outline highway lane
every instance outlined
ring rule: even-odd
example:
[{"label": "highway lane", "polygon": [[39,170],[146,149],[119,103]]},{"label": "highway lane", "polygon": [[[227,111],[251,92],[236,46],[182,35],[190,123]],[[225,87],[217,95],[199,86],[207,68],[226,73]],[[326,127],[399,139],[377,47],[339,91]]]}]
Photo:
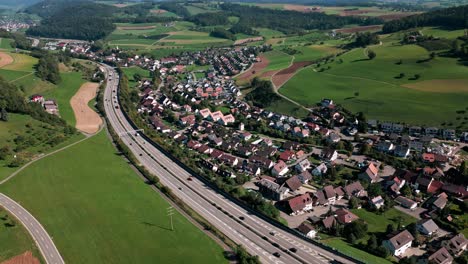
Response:
[{"label": "highway lane", "polygon": [[[217,225],[213,223],[211,217],[199,212],[202,209],[198,207],[203,200],[211,201],[207,205],[202,203],[203,209],[210,208],[215,211],[210,213],[216,213],[216,209],[213,208],[219,207],[228,212],[236,218],[242,216],[244,219],[240,228],[248,233],[250,240],[248,244],[261,245],[271,250],[265,243],[263,236],[268,237],[269,242],[278,244],[284,249],[288,249],[294,247],[298,250],[297,253],[290,253],[298,260],[304,263],[325,263],[331,260],[337,260],[344,263],[354,263],[346,259],[339,257],[328,251],[314,245],[300,238],[282,230],[272,225],[244,209],[210,188],[200,181],[195,178],[188,185],[186,179],[192,175],[176,164],[153,146],[145,143],[143,139],[132,134],[128,134],[122,138],[143,165],[152,168],[151,172],[160,177],[162,183],[166,185],[172,190],[181,198],[185,195],[190,195],[190,197],[184,199],[197,199],[198,204],[194,204],[184,200],[189,206],[202,215],[211,222],[225,234],[238,243],[230,234],[227,234],[229,228]],[[113,127],[121,134],[133,129],[127,121],[120,110],[115,108],[113,96],[116,95],[111,91],[117,89],[118,81],[115,73],[112,81],[109,81],[105,94],[106,102],[106,111]],[[251,254],[259,255],[263,259],[264,252],[247,247]],[[218,210],[217,216],[225,214]],[[177,188],[184,185],[184,189],[181,191]],[[281,260],[288,254],[282,253]],[[255,230],[254,235],[250,234],[250,230]],[[277,252],[274,247],[270,253]],[[270,232],[275,232],[274,236],[269,235]],[[245,240],[241,244],[246,245]],[[187,186],[190,192],[185,189]]]},{"label": "highway lane", "polygon": [[40,223],[25,209],[20,205],[7,196],[0,193],[0,206],[4,207],[8,211],[16,217],[23,225],[28,231],[31,235],[39,248],[41,253],[48,264],[63,264],[65,263],[57,249],[52,239]]}]

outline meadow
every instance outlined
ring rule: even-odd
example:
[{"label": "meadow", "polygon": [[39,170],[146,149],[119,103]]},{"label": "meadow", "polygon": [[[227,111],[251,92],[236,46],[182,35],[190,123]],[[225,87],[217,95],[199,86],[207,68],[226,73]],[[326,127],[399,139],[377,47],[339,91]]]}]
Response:
[{"label": "meadow", "polygon": [[[399,121],[413,124],[430,125],[466,126],[462,118],[456,115],[456,110],[463,110],[466,106],[468,79],[468,68],[460,64],[456,59],[452,58],[437,56],[431,60],[428,50],[416,45],[400,45],[388,35],[384,40],[384,44],[371,47],[377,55],[375,59],[369,60],[366,55],[366,50],[362,48],[354,49],[327,63],[323,63],[319,66],[306,68],[300,71],[281,88],[280,92],[290,98],[307,106],[312,106],[323,98],[331,98],[353,112],[363,111],[369,118],[384,121]],[[447,84],[453,83],[456,79],[458,89],[447,88]],[[430,89],[424,90],[421,86],[426,86],[430,83]]]},{"label": "meadow", "polygon": [[[21,254],[27,251],[31,251],[36,258],[41,259],[40,253],[33,240],[27,231],[16,218],[12,215],[8,213],[0,206],[0,263],[8,259]],[[7,226],[12,223],[15,223],[14,226]]]},{"label": "meadow", "polygon": [[157,259],[158,263],[192,263],[226,263],[222,248],[176,211],[174,218],[174,232],[170,228],[170,223],[166,213],[169,204],[142,181],[115,150],[107,136],[105,130],[95,136],[68,149],[38,161],[1,186],[0,190],[22,204],[26,208],[40,221],[51,235],[67,263],[154,263]]}]

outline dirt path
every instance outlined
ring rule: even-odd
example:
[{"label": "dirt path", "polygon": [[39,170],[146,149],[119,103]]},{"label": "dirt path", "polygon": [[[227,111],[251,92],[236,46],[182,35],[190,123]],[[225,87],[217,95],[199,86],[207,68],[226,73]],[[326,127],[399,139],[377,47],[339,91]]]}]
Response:
[{"label": "dirt path", "polygon": [[87,82],[83,84],[75,95],[71,98],[70,103],[73,109],[75,115],[76,121],[76,128],[81,131],[88,134],[93,134],[97,132],[100,128],[103,122],[99,115],[87,105],[89,101],[96,97],[97,91],[99,87],[98,83]]},{"label": "dirt path", "polygon": [[14,61],[13,57],[10,55],[4,52],[0,52],[0,68],[4,67],[5,66],[13,63]]}]

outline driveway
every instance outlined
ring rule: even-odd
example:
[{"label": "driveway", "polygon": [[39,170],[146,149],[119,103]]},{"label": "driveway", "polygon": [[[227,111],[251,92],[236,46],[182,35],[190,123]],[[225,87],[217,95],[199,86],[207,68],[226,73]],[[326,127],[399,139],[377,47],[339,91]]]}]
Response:
[{"label": "driveway", "polygon": [[420,214],[426,211],[428,210],[420,207],[418,207],[414,210],[412,210],[405,208],[404,208],[398,205],[397,204],[394,208],[404,213],[414,217],[418,219],[421,219]]}]

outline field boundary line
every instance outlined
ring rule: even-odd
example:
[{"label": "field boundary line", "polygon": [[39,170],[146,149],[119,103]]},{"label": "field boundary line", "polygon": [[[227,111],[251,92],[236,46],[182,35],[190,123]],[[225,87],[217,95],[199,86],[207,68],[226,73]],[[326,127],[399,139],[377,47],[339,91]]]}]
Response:
[{"label": "field boundary line", "polygon": [[44,158],[52,155],[62,151],[80,143],[91,138],[96,135],[102,130],[104,126],[101,126],[100,130],[96,133],[92,135],[90,135],[84,134],[85,138],[82,139],[65,146],[61,148],[35,158],[30,161],[11,174],[6,178],[1,181],[0,180],[0,185],[4,184],[5,183],[14,177],[29,166],[37,161],[38,161]]},{"label": "field boundary line", "polygon": [[9,83],[13,83],[19,80],[31,75],[35,73],[36,72],[28,72],[28,74],[22,76],[16,79],[9,81]]}]

